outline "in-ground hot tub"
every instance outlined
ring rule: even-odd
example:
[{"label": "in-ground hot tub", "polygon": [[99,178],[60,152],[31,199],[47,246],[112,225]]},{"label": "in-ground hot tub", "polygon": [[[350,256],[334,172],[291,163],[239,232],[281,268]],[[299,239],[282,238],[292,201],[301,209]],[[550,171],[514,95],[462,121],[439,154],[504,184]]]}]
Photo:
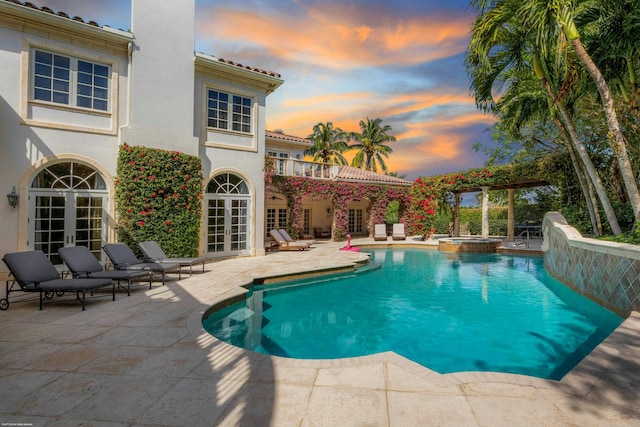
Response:
[{"label": "in-ground hot tub", "polygon": [[452,237],[439,240],[439,250],[445,252],[459,252],[482,253],[493,253],[497,252],[497,248],[503,243],[500,239],[465,237]]}]

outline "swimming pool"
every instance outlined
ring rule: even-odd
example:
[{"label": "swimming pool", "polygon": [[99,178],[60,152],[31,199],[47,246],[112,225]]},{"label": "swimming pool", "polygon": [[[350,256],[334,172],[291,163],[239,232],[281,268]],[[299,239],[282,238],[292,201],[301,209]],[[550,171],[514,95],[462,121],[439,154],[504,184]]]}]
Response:
[{"label": "swimming pool", "polygon": [[371,251],[372,264],[358,272],[253,287],[246,300],[212,313],[202,321],[207,332],[226,342],[253,351],[280,356],[305,359],[329,359],[360,356],[391,350],[439,373],[467,371],[492,371],[525,374],[545,378],[560,379],[617,327],[623,319],[588,299],[574,292],[547,274],[541,257],[508,256],[497,254],[451,254],[419,249],[383,249]]}]

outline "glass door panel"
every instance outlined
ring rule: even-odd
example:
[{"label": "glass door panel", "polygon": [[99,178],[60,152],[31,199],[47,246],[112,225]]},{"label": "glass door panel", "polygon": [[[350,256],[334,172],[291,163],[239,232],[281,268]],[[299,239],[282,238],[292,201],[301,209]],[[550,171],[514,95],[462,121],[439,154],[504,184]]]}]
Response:
[{"label": "glass door panel", "polygon": [[208,200],[207,213],[207,251],[210,253],[225,253],[225,201],[220,199],[212,199]]},{"label": "glass door panel", "polygon": [[103,197],[81,196],[77,196],[75,199],[76,204],[75,209],[76,216],[75,233],[75,245],[88,247],[97,259],[100,260],[102,256],[101,248],[104,240],[103,235],[104,214],[103,211]]},{"label": "glass door panel", "polygon": [[231,237],[231,251],[234,252],[247,250],[248,220],[248,200],[235,200],[230,200],[231,204],[231,227],[230,231]]},{"label": "glass door panel", "polygon": [[34,220],[33,246],[34,250],[41,250],[47,255],[54,264],[61,264],[62,262],[57,253],[59,249],[65,245],[65,220],[66,200],[65,196],[47,196],[35,196],[35,213],[33,216]]}]

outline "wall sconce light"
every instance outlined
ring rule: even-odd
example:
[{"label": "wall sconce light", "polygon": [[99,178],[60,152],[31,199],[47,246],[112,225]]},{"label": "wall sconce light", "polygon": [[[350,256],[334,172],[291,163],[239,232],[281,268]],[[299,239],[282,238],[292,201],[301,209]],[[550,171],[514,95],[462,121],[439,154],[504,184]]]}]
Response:
[{"label": "wall sconce light", "polygon": [[18,192],[17,194],[16,189],[14,185],[11,192],[12,193],[7,194],[7,197],[9,205],[14,208],[18,205],[19,197]]}]

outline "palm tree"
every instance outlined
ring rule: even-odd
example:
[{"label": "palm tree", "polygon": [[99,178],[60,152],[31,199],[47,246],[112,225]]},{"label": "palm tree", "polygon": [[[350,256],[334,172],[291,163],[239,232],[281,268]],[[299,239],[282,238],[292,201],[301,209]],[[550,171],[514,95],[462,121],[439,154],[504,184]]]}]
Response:
[{"label": "palm tree", "polygon": [[350,150],[358,150],[351,162],[351,166],[362,168],[374,172],[378,172],[378,163],[382,172],[387,172],[388,168],[384,160],[394,151],[388,146],[384,145],[390,142],[397,141],[395,137],[388,133],[393,129],[388,125],[381,126],[382,118],[377,118],[373,120],[367,118],[366,121],[361,120],[359,124],[362,133],[351,133],[351,137],[357,142],[349,147]]},{"label": "palm tree", "polygon": [[610,134],[609,142],[615,158],[635,217],[636,223],[640,221],[640,195],[627,150],[627,143],[619,123],[614,101],[608,84],[600,70],[583,45],[581,33],[577,26],[576,21],[581,15],[594,15],[593,10],[600,7],[600,3],[589,0],[535,0],[524,2],[520,8],[524,19],[521,24],[534,29],[542,52],[555,46],[549,35],[553,35],[556,28],[560,28],[561,34],[571,45],[575,54],[589,74],[599,93]]},{"label": "palm tree", "polygon": [[343,154],[349,147],[346,142],[348,135],[340,127],[335,127],[331,121],[326,123],[319,123],[314,126],[311,134],[306,138],[313,141],[313,145],[305,150],[304,154],[313,157],[313,161],[317,162],[344,165],[349,164]]},{"label": "palm tree", "polygon": [[[486,1],[477,0],[472,2],[480,6],[483,11],[474,22],[471,41],[467,59],[467,66],[472,78],[472,88],[475,93],[476,103],[482,110],[495,112],[496,107],[493,96],[493,91],[496,85],[506,85],[506,88],[498,86],[504,93],[513,83],[516,72],[536,76],[560,117],[562,126],[561,133],[570,137],[570,141],[583,164],[599,197],[613,233],[619,235],[620,229],[603,184],[575,127],[573,118],[566,106],[566,98],[576,83],[576,71],[567,55],[560,36],[555,27],[548,25],[549,33],[542,38],[539,34],[531,30],[532,25],[523,25],[523,21],[528,22],[530,10],[523,6],[532,2],[523,3],[519,0],[507,0],[491,3],[492,8],[485,10]],[[562,77],[555,79],[550,78],[551,74]],[[560,84],[555,86],[551,83],[559,80]],[[566,55],[557,55],[557,51],[564,52]],[[546,15],[539,20],[544,21]]]}]

